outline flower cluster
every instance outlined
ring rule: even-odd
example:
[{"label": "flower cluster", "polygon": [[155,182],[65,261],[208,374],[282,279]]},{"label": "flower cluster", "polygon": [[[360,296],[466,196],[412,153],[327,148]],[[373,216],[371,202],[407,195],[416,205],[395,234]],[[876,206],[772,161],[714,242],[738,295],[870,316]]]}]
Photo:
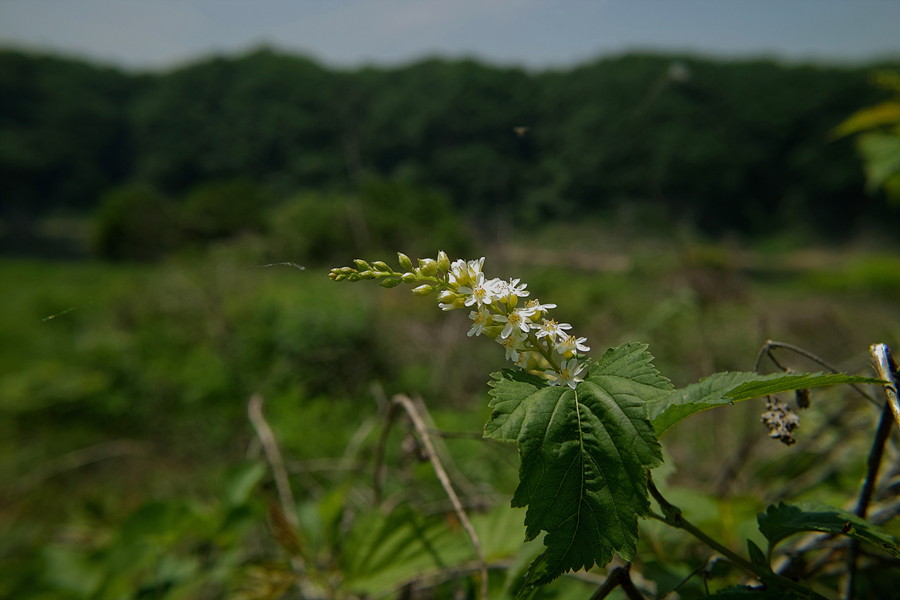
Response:
[{"label": "flower cluster", "polygon": [[357,258],[353,267],[333,268],[328,276],[334,281],[378,279],[383,287],[393,287],[403,283],[414,285],[412,292],[417,295],[437,294],[438,307],[446,311],[456,309],[467,310],[472,323],[467,336],[485,335],[502,346],[508,359],[520,368],[541,374],[552,385],[566,385],[574,389],[582,379],[585,363],[579,359],[581,354],[589,350],[584,337],[577,337],[570,333],[571,325],[549,318],[549,311],[557,305],[541,303],[538,299],[523,300],[531,294],[519,279],[502,280],[497,278],[488,279],[483,272],[484,259],[451,261],[442,250],[436,259],[419,259],[416,267],[408,256],[398,252],[402,272],[395,271],[382,261],[368,262]]}]

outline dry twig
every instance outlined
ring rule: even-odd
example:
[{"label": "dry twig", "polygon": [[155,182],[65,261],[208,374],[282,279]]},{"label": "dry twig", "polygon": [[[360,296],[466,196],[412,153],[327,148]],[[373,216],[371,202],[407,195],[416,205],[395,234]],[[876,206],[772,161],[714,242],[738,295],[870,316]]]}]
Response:
[{"label": "dry twig", "polygon": [[480,567],[481,583],[481,600],[488,600],[488,565],[479,539],[469,519],[436,451],[429,432],[429,428],[415,403],[407,396],[399,394],[393,397],[393,403],[402,407],[409,417],[421,441],[427,456],[445,492],[450,500],[456,515],[467,534],[471,543],[477,554]]},{"label": "dry twig", "polygon": [[[248,417],[261,443],[268,462],[272,471],[279,498],[282,514],[277,516],[284,518],[284,523],[279,523],[280,527],[289,527],[299,550],[301,541],[299,536],[300,530],[295,501],[293,496],[284,462],[275,437],[262,412],[263,397],[259,394],[252,394],[248,404]],[[305,567],[302,552],[292,553],[292,564],[298,573],[303,571]]]}]

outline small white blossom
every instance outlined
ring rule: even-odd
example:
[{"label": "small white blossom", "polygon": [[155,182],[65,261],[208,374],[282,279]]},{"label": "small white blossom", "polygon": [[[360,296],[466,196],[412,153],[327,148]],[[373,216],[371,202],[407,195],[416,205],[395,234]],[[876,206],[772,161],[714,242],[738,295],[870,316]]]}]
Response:
[{"label": "small white blossom", "polygon": [[552,303],[545,304],[541,304],[538,299],[531,299],[526,304],[526,308],[530,308],[535,310],[535,314],[544,313],[548,312],[549,310],[557,307],[557,305]]},{"label": "small white blossom", "polygon": [[555,348],[558,353],[567,358],[568,358],[580,352],[586,352],[591,349],[585,344],[588,338],[582,337],[577,338],[573,335],[569,335],[560,340]]},{"label": "small white blossom", "polygon": [[527,336],[519,331],[516,331],[506,338],[500,337],[496,340],[506,349],[506,359],[515,362],[519,361],[521,352],[525,351],[524,342]]},{"label": "small white blossom", "polygon": [[462,259],[458,259],[451,264],[448,280],[451,284],[460,285],[468,285],[469,283],[468,270],[466,262]]},{"label": "small white blossom", "polygon": [[515,363],[516,366],[524,370],[528,365],[529,361],[534,357],[534,353],[530,351],[519,351],[519,356]]},{"label": "small white blossom", "polygon": [[449,280],[451,284],[456,284],[462,286],[471,286],[479,277],[482,273],[482,269],[485,258],[481,257],[480,259],[476,260],[465,261],[461,259],[454,261],[451,265],[449,275]]},{"label": "small white blossom", "polygon": [[496,287],[498,295],[502,297],[514,296],[519,297],[525,297],[531,293],[526,290],[527,284],[520,284],[520,278],[511,279],[508,281],[503,281],[499,280]]},{"label": "small white blossom", "polygon": [[467,334],[469,337],[473,336],[477,336],[483,333],[485,327],[491,323],[491,313],[482,307],[477,311],[470,311],[469,318],[474,322]]},{"label": "small white blossom", "polygon": [[563,363],[559,371],[549,370],[544,372],[551,385],[566,385],[574,390],[578,383],[584,380],[579,376],[585,368],[584,364],[579,362],[576,358],[572,358]]},{"label": "small white blossom", "polygon": [[553,340],[566,337],[564,331],[573,328],[569,323],[559,323],[553,319],[543,319],[541,324],[538,328],[536,335],[537,338],[545,337],[549,337]]},{"label": "small white blossom", "polygon": [[492,304],[498,297],[495,287],[497,280],[493,279],[486,282],[483,273],[478,272],[471,286],[460,286],[458,289],[459,293],[466,296],[465,305],[470,306],[476,305],[479,307]]},{"label": "small white blossom", "polygon": [[524,333],[529,332],[531,325],[529,317],[534,314],[533,309],[527,308],[518,308],[511,311],[506,315],[496,315],[495,321],[507,323],[506,324],[500,334],[500,338],[508,338],[515,330],[519,330]]}]

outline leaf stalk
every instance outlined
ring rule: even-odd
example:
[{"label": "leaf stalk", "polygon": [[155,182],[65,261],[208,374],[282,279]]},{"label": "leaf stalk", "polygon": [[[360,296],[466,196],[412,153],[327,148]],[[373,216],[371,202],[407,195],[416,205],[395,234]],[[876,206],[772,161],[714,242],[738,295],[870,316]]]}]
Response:
[{"label": "leaf stalk", "polygon": [[651,477],[648,482],[648,488],[650,493],[657,502],[663,513],[662,517],[651,512],[651,516],[673,527],[686,531],[705,544],[718,552],[738,567],[754,577],[758,577],[755,567],[750,561],[739,555],[711,537],[684,517],[680,508],[672,504],[665,499],[656,487]]}]

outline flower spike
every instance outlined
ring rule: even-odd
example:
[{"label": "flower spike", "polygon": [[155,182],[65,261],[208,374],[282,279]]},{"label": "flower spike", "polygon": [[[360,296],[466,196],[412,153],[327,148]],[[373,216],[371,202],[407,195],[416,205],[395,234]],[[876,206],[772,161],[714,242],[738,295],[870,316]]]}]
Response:
[{"label": "flower spike", "polygon": [[359,259],[354,261],[355,267],[341,267],[330,270],[329,277],[335,281],[357,281],[363,279],[379,279],[382,286],[393,287],[403,283],[413,285],[412,294],[423,296],[437,293],[438,308],[445,311],[469,307],[469,318],[474,322],[466,335],[473,336],[485,335],[504,347],[506,358],[520,368],[536,365],[543,365],[531,371],[544,377],[549,385],[564,385],[574,388],[583,380],[582,375],[586,367],[580,354],[589,350],[586,338],[570,335],[571,324],[558,322],[547,315],[556,304],[544,304],[532,298],[520,306],[519,299],[530,295],[526,284],[515,278],[504,280],[497,278],[488,279],[483,272],[484,257],[474,260],[459,259],[451,262],[446,253],[441,250],[436,258],[419,259],[415,262],[403,253],[397,253],[402,272],[395,271],[382,261],[369,262]]}]

